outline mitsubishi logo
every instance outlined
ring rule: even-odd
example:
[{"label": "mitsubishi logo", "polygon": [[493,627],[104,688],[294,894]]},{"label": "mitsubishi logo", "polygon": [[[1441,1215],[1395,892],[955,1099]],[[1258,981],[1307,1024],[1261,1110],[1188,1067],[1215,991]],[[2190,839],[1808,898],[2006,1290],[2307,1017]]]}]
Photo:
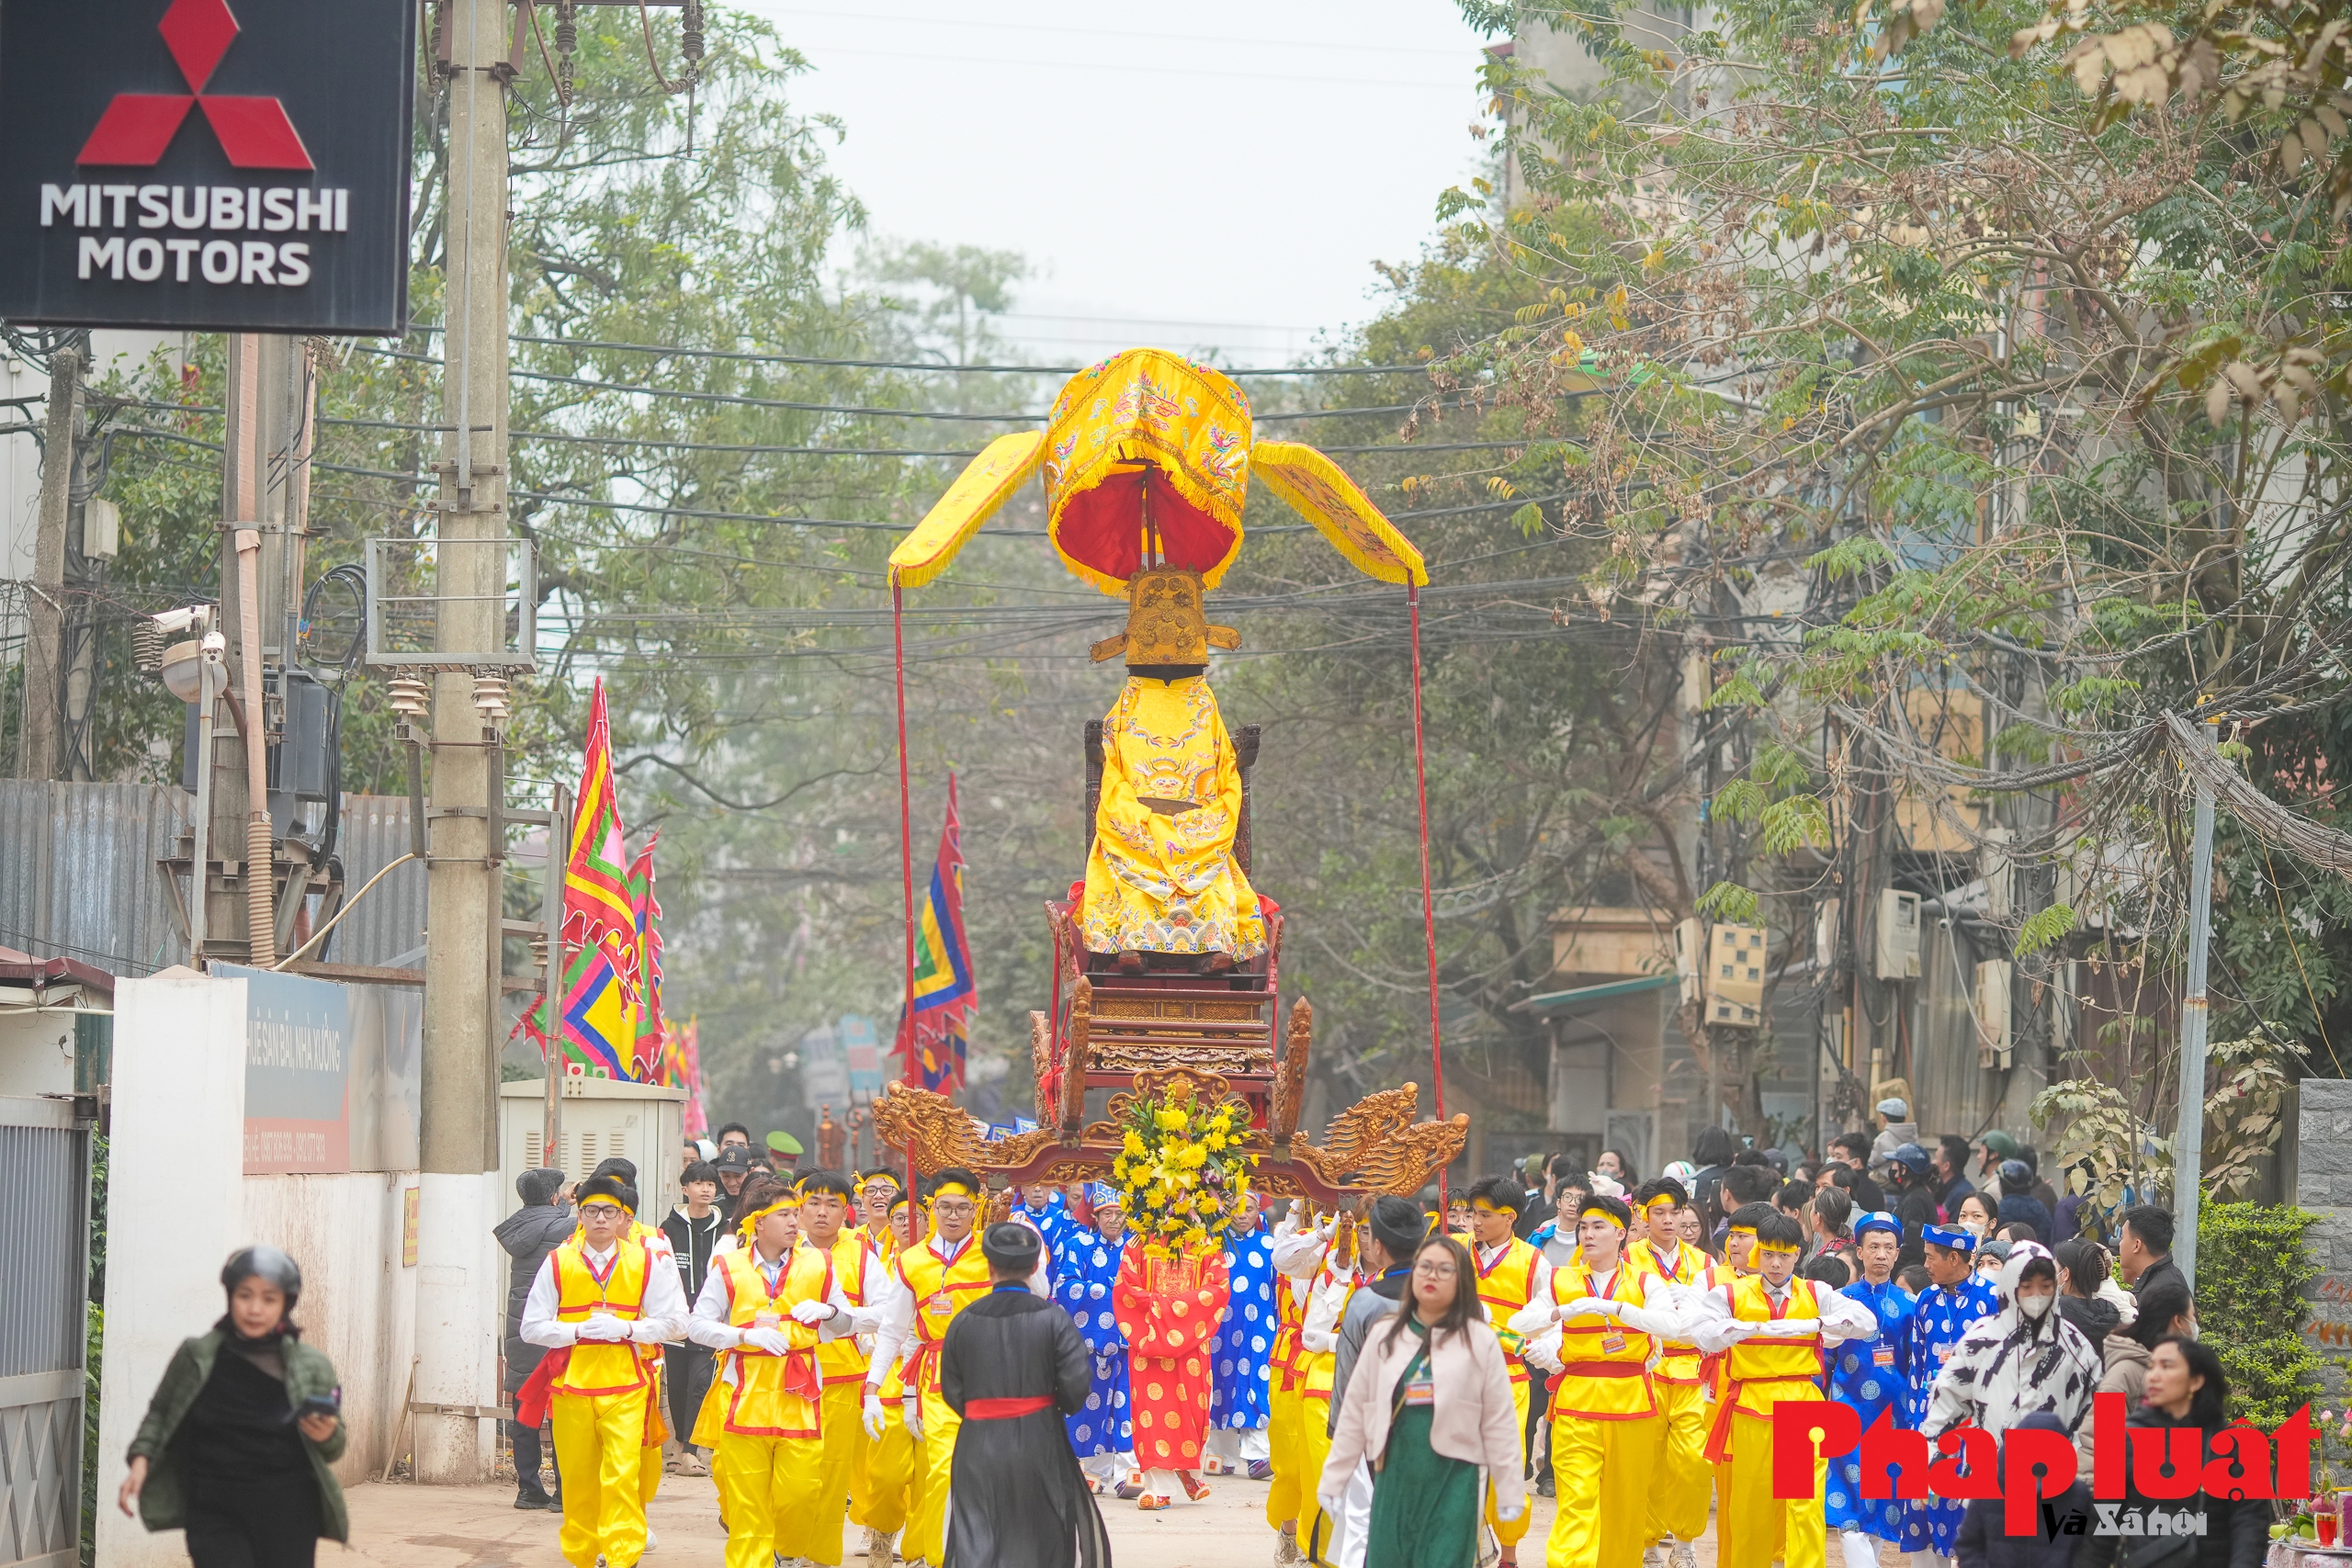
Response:
[{"label": "mitsubishi logo", "polygon": [[312,159],[277,97],[209,95],[203,90],[240,29],[225,0],[172,0],[158,28],[190,91],[186,95],[117,93],[77,156],[77,164],[151,168],[160,161],[193,105],[199,107],[231,164],[239,169],[313,170]]}]

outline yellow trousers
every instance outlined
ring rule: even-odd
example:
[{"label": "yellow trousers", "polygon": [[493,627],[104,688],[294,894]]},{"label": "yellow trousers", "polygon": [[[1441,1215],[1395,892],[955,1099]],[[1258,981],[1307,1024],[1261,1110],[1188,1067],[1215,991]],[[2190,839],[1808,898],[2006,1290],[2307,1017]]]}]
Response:
[{"label": "yellow trousers", "polygon": [[[1525,1537],[1532,1522],[1532,1506],[1524,1506],[1516,1520],[1503,1521],[1497,1517],[1494,1489],[1490,1482],[1487,1489],[1486,1518],[1495,1532],[1498,1541],[1507,1548],[1514,1546]],[[1522,1379],[1513,1382],[1511,1387],[1518,1427],[1521,1435],[1522,1469],[1524,1468],[1526,1427],[1532,1394],[1529,1382]]]},{"label": "yellow trousers", "polygon": [[1318,1565],[1337,1562],[1335,1536],[1340,1522],[1322,1513],[1318,1498],[1318,1486],[1330,1449],[1330,1437],[1327,1427],[1329,1407],[1328,1398],[1302,1398],[1300,1404],[1300,1492],[1295,1536],[1301,1551]]},{"label": "yellow trousers", "polygon": [[922,1433],[918,1451],[914,1495],[899,1552],[910,1563],[918,1558],[935,1567],[943,1562],[953,1455],[962,1419],[933,1392],[922,1400],[920,1413]]},{"label": "yellow trousers", "polygon": [[1646,1529],[1646,1539],[1655,1540],[1670,1534],[1680,1541],[1694,1541],[1706,1528],[1713,1473],[1704,1453],[1711,1414],[1703,1385],[1656,1382],[1653,1387],[1662,1414],[1661,1443],[1655,1473],[1660,1484],[1654,1490]]},{"label": "yellow trousers", "polygon": [[843,1506],[851,1492],[858,1438],[863,1438],[862,1410],[865,1383],[862,1379],[826,1385],[821,1400],[820,1449],[810,1506],[785,1517],[779,1524],[776,1550],[787,1560],[803,1557],[829,1568],[837,1568],[842,1559]]},{"label": "yellow trousers", "polygon": [[595,1396],[557,1393],[551,1401],[551,1417],[563,1502],[559,1550],[572,1568],[594,1568],[601,1556],[608,1568],[632,1568],[645,1551],[647,1529],[640,1470],[646,1450],[642,1445],[648,1391],[641,1389],[620,1394]]},{"label": "yellow trousers", "polygon": [[1728,1486],[1718,1495],[1718,1568],[1768,1568],[1776,1556],[1789,1568],[1826,1568],[1826,1461],[1815,1460],[1811,1497],[1781,1501],[1772,1495],[1772,1430],[1770,1419],[1741,1412],[1734,1414]]},{"label": "yellow trousers", "polygon": [[820,1468],[821,1439],[748,1437],[729,1432],[722,1435],[714,1447],[711,1468],[728,1532],[725,1568],[773,1568],[778,1552],[785,1551],[781,1536],[796,1521],[822,1504],[815,1490]]},{"label": "yellow trousers", "polygon": [[1297,1519],[1303,1495],[1311,1495],[1312,1486],[1301,1479],[1302,1398],[1298,1388],[1295,1385],[1287,1389],[1277,1386],[1270,1388],[1268,1434],[1269,1456],[1272,1472],[1265,1510],[1267,1524],[1278,1532]]},{"label": "yellow trousers", "polygon": [[1546,1568],[1638,1568],[1646,1545],[1645,1531],[1658,1447],[1659,1416],[1623,1420],[1596,1420],[1555,1412],[1553,1418],[1553,1464],[1556,1513],[1546,1548]]},{"label": "yellow trousers", "polygon": [[[920,1449],[905,1429],[897,1399],[885,1399],[885,1427],[880,1439],[867,1439],[862,1471],[854,1472],[853,1521],[889,1535],[904,1527],[910,1513]],[[855,1495],[856,1474],[865,1475],[862,1504]]]}]

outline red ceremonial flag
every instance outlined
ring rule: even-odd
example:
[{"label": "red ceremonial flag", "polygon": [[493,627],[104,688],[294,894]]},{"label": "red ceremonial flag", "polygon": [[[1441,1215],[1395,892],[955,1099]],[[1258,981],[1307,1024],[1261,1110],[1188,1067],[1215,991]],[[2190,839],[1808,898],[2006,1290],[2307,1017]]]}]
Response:
[{"label": "red ceremonial flag", "polygon": [[896,1048],[906,1065],[905,1080],[938,1093],[951,1092],[964,1084],[969,1018],[977,1007],[976,980],[962,917],[962,862],[956,781],[951,773],[942,836],[925,896],[916,907],[912,1029],[902,1015]]},{"label": "red ceremonial flag", "polygon": [[608,711],[604,683],[599,676],[594,689],[566,865],[562,937],[568,948],[601,947],[633,1006],[640,986],[638,917],[611,765]]}]

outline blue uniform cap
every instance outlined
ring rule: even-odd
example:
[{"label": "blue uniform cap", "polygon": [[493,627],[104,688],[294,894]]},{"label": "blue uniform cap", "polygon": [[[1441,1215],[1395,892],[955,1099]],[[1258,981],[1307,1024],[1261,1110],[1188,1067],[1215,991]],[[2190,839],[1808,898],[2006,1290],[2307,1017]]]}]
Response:
[{"label": "blue uniform cap", "polygon": [[1974,1253],[1977,1243],[1973,1234],[1961,1227],[1933,1224],[1924,1227],[1923,1237],[1926,1243],[1965,1253]]},{"label": "blue uniform cap", "polygon": [[1902,1224],[1894,1215],[1883,1210],[1862,1213],[1852,1224],[1853,1237],[1858,1242],[1865,1235],[1873,1230],[1887,1232],[1900,1240],[1902,1235]]}]

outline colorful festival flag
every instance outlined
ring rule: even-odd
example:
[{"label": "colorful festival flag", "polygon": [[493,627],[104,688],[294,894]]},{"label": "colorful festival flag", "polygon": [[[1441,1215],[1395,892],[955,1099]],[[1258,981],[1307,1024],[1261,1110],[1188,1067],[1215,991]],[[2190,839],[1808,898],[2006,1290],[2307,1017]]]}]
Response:
[{"label": "colorful festival flag", "polygon": [[566,947],[603,949],[634,1010],[638,1004],[639,935],[622,820],[612,772],[607,700],[600,676],[594,690],[582,779],[578,791],[566,863],[562,933]]},{"label": "colorful festival flag", "polygon": [[933,1092],[949,1092],[964,1084],[970,1014],[976,1010],[977,992],[962,915],[962,860],[956,781],[950,773],[944,825],[925,895],[916,908],[912,1029],[909,1030],[903,1004],[897,1048],[906,1065],[908,1079]]},{"label": "colorful festival flag", "polygon": [[629,872],[628,881],[632,908],[632,928],[639,981],[632,1076],[640,1081],[664,1083],[662,1061],[665,1024],[661,1007],[661,938],[659,929],[661,908],[654,889],[654,848],[659,837],[658,829],[639,852]]}]

